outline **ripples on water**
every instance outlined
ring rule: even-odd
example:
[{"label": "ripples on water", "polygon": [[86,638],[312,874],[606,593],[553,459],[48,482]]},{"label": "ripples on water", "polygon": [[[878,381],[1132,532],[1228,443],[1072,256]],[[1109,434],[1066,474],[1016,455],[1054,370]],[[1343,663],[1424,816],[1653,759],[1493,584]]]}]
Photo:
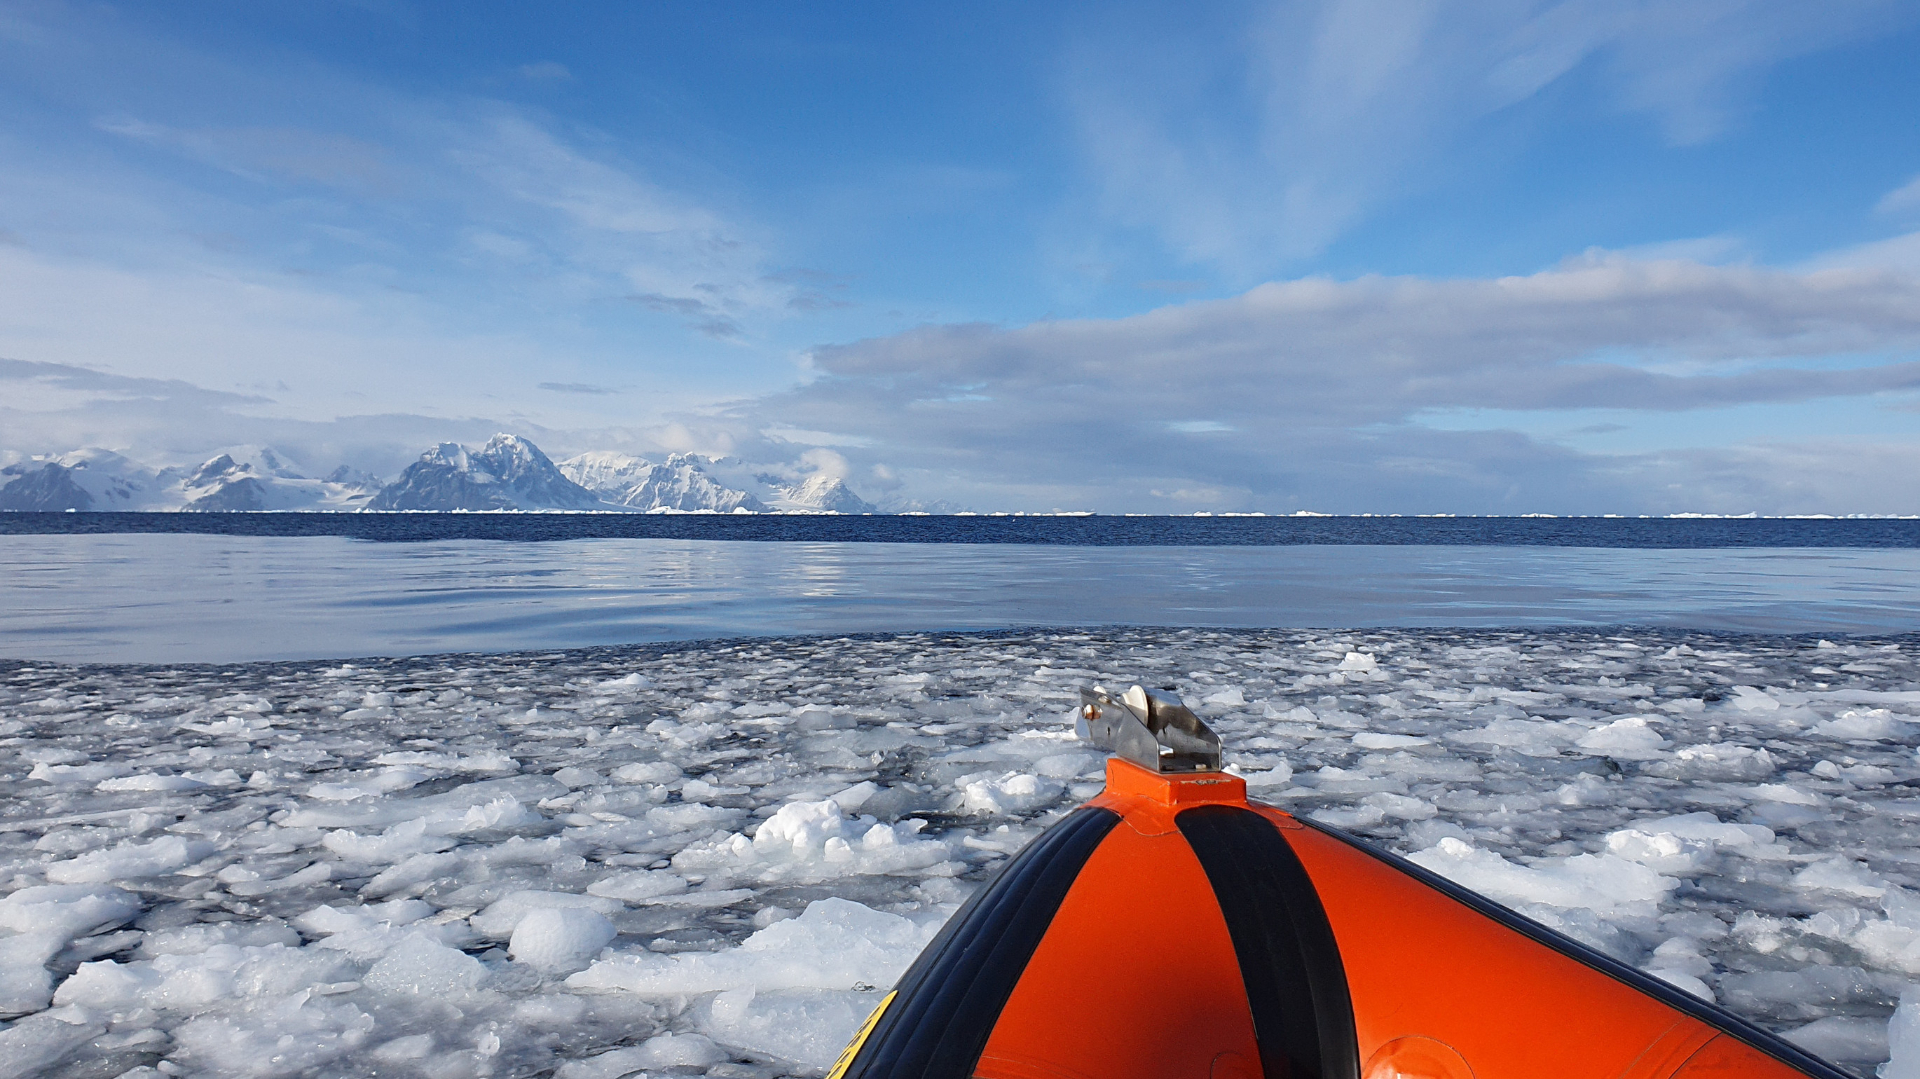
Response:
[{"label": "ripples on water", "polygon": [[902,543],[752,543],[651,539],[591,539],[535,544],[464,540],[385,544],[348,539],[202,535],[13,535],[0,542],[0,656],[81,662],[226,661],[510,650],[739,636],[1108,624],[1241,627],[1642,625],[1773,633],[1906,632],[1920,627],[1920,549],[1661,549],[1464,546],[1100,547]]}]

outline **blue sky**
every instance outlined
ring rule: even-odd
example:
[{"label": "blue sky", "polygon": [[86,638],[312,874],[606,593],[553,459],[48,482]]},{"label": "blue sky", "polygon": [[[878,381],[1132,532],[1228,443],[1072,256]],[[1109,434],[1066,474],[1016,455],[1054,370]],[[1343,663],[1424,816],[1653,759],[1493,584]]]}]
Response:
[{"label": "blue sky", "polygon": [[431,441],[523,432],[557,455],[593,448],[729,453],[778,471],[835,470],[868,498],[991,509],[1169,512],[1920,512],[1920,4],[1856,2],[1384,2],[976,5],[241,3],[0,3],[0,454],[103,445],[158,464],[269,442],[321,473],[340,463],[390,473]]}]

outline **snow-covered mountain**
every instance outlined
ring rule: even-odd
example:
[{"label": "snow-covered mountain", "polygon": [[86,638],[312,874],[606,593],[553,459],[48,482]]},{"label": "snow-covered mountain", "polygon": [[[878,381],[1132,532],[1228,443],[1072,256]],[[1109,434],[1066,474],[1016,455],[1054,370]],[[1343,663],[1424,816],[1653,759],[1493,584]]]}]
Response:
[{"label": "snow-covered mountain", "polygon": [[658,462],[615,451],[589,451],[555,464],[532,441],[501,433],[477,450],[449,442],[429,449],[391,484],[343,465],[316,479],[286,453],[266,446],[231,447],[196,465],[148,466],[106,449],[87,449],[25,458],[0,468],[0,511],[117,511],[590,510],[656,512],[763,512],[860,514],[881,512],[853,491],[836,471],[814,468],[807,462],[774,470],[738,459],[677,452]]},{"label": "snow-covered mountain", "polygon": [[569,479],[599,496],[604,501],[614,504],[625,504],[626,493],[640,486],[650,477],[655,466],[645,459],[616,451],[597,450],[582,453],[556,463],[557,468]]},{"label": "snow-covered mountain", "polygon": [[672,454],[659,464],[618,452],[592,451],[567,459],[558,466],[569,477],[611,504],[643,511],[839,513],[850,514],[874,513],[876,508],[853,492],[842,478],[820,471],[796,476],[767,473],[740,459],[684,453]]},{"label": "snow-covered mountain", "polygon": [[875,507],[854,493],[841,478],[817,471],[798,483],[779,487],[780,495],[771,501],[774,508],[791,512],[866,514],[875,512]]},{"label": "snow-covered mountain", "polygon": [[428,451],[367,503],[368,510],[494,510],[609,509],[596,495],[564,475],[536,445],[515,435],[498,434],[477,452],[455,443],[443,443]]},{"label": "snow-covered mountain", "polygon": [[310,478],[282,455],[267,447],[245,447],[219,454],[198,466],[181,481],[178,489],[185,500],[178,508],[190,511],[329,510],[357,510],[374,496],[379,488],[378,481],[342,467],[325,479]]},{"label": "snow-covered mountain", "polygon": [[612,505],[643,511],[720,512],[765,512],[769,507],[752,493],[722,485],[702,468],[712,460],[695,454],[672,454],[662,464],[610,451],[591,451],[563,461],[559,467],[564,474]]},{"label": "snow-covered mountain", "polygon": [[104,449],[83,449],[56,455],[39,455],[0,469],[0,510],[29,511],[105,511],[171,508],[162,490],[164,486],[155,473],[119,454]]},{"label": "snow-covered mountain", "polygon": [[109,450],[86,449],[64,454],[33,457],[0,470],[0,511],[106,511],[355,509],[373,495],[379,484],[343,471],[325,480],[306,477],[284,455],[264,447],[235,447],[191,468],[150,468]]}]

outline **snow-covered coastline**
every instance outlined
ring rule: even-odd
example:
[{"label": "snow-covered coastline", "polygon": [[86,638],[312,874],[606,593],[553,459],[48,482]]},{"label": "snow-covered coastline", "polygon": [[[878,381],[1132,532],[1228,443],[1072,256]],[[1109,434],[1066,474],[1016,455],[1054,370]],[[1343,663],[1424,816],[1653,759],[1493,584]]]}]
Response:
[{"label": "snow-covered coastline", "polygon": [[146,667],[0,664],[0,987],[5,1074],[358,1075],[554,1075],[584,1079],[684,1068],[721,1076],[817,1075],[883,987],[992,867],[1098,786],[1100,756],[1069,737],[1072,692],[1090,681],[1172,684],[1218,728],[1257,796],[1354,830],[1863,1072],[1884,1058],[1887,1019],[1920,966],[1920,848],[1911,837],[1920,729],[1920,641],[1619,632],[1109,630],[809,638],[365,662]]}]

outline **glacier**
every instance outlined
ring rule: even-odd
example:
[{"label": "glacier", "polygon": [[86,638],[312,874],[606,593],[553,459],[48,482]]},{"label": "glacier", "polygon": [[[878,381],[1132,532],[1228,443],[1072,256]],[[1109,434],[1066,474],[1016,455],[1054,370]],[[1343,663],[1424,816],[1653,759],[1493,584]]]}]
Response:
[{"label": "glacier", "polygon": [[818,1076],[885,988],[987,873],[1100,785],[1101,755],[1071,736],[1076,689],[1089,682],[1169,684],[1218,730],[1256,797],[1353,831],[1685,989],[1711,998],[1864,1076],[1891,1055],[1911,1069],[1920,1019],[1920,801],[1920,642],[1910,636],[1821,639],[1670,631],[1229,631],[1138,628],[785,638],[404,659],[217,665],[0,664],[0,1065],[10,1075],[613,1077],[681,1069],[734,1079]]}]

